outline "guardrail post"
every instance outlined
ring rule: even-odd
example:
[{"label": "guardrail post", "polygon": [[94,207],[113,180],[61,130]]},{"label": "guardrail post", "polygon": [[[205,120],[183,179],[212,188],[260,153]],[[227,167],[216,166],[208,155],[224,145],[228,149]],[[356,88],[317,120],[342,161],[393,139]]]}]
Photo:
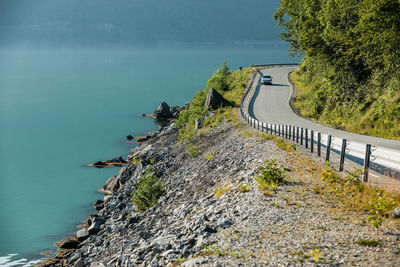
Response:
[{"label": "guardrail post", "polygon": [[295,131],[296,127],[294,126],[293,125],[292,139],[294,142],[295,140]]},{"label": "guardrail post", "polygon": [[311,130],[310,143],[311,141],[311,153],[315,152],[314,151],[314,132],[315,131]]},{"label": "guardrail post", "polygon": [[307,150],[308,146],[308,129],[305,129],[305,147]]},{"label": "guardrail post", "polygon": [[369,169],[370,165],[371,147],[370,143],[369,145],[368,143],[366,146],[366,151],[364,163],[364,170],[363,181],[364,183],[368,182]]},{"label": "guardrail post", "polygon": [[332,137],[333,136],[329,135],[328,136],[326,151],[326,161],[328,161],[329,163],[330,155],[331,145]]},{"label": "guardrail post", "polygon": [[274,132],[276,136],[277,134],[277,128],[275,123],[274,125]]},{"label": "guardrail post", "polygon": [[322,133],[318,132],[317,141],[317,154],[320,158],[321,154],[321,134]]},{"label": "guardrail post", "polygon": [[340,156],[339,171],[343,171],[344,167],[344,163],[346,150],[347,143],[347,139],[343,139],[342,142],[341,152]]},{"label": "guardrail post", "polygon": [[289,126],[289,139],[291,139],[292,126]]},{"label": "guardrail post", "polygon": [[271,125],[270,123],[270,133],[272,136],[273,132],[272,123]]},{"label": "guardrail post", "polygon": [[260,125],[260,121],[257,120],[257,130],[259,130]]},{"label": "guardrail post", "polygon": [[305,129],[301,128],[300,141],[300,145],[303,145],[303,130]]},{"label": "guardrail post", "polygon": [[297,127],[296,141],[296,143],[299,143],[299,127]]},{"label": "guardrail post", "polygon": [[280,138],[281,134],[281,127],[279,126],[282,126],[278,124],[278,135]]},{"label": "guardrail post", "polygon": [[287,140],[288,136],[288,125],[285,125],[285,137]]}]

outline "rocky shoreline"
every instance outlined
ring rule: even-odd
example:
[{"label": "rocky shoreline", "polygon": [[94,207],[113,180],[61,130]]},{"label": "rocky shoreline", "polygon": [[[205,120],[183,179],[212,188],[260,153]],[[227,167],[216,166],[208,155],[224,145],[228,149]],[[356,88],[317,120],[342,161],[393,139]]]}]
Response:
[{"label": "rocky shoreline", "polygon": [[[195,144],[199,150],[196,155],[191,155],[186,151],[184,143],[178,141],[179,128],[172,125],[155,134],[130,152],[127,160],[130,164],[121,168],[118,175],[111,177],[101,189],[106,195],[94,205],[99,212],[90,216],[84,226],[72,237],[59,242],[59,255],[43,262],[43,266],[195,266],[199,265],[212,266],[293,266],[316,265],[341,266],[351,265],[364,266],[400,266],[400,231],[398,223],[390,222],[378,230],[360,222],[366,215],[351,213],[339,213],[334,202],[314,193],[312,187],[317,183],[310,168],[322,164],[311,161],[300,166],[296,163],[299,159],[299,152],[289,153],[278,148],[274,142],[254,134],[243,124],[234,126],[223,121],[219,126],[204,132],[196,139]],[[148,167],[163,181],[168,193],[160,199],[156,205],[143,213],[137,212],[131,200],[132,189]],[[267,195],[259,190],[254,179],[258,168],[268,159],[273,159],[286,168],[292,170],[286,176],[286,183],[278,187],[275,193]],[[376,240],[377,244],[373,246],[357,244],[361,240]]]}]

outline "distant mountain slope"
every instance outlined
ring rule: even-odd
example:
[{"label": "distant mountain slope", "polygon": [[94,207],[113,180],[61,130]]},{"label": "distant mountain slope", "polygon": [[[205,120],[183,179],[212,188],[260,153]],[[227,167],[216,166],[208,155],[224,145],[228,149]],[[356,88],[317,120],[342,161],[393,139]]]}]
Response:
[{"label": "distant mountain slope", "polygon": [[275,40],[279,39],[280,30],[273,20],[272,16],[279,6],[279,1],[253,0],[254,1],[243,0],[129,0],[0,0],[0,44],[27,43],[45,43],[54,44],[61,43],[96,44],[100,43],[113,44],[123,43],[130,44],[169,42],[198,43],[217,42],[252,40],[258,41]]}]

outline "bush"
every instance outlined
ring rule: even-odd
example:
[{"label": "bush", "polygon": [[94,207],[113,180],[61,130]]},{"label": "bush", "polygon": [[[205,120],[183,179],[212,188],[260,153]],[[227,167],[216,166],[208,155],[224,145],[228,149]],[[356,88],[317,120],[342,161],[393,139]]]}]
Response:
[{"label": "bush", "polygon": [[194,157],[200,153],[200,151],[199,147],[190,143],[189,142],[186,146],[186,152],[190,155],[188,156]]},{"label": "bush", "polygon": [[162,182],[154,173],[154,169],[148,168],[145,172],[140,178],[138,182],[135,186],[135,188],[131,196],[131,200],[136,207],[136,210],[140,212],[144,212],[155,205],[158,201],[161,196],[165,195],[167,191]]},{"label": "bush", "polygon": [[264,190],[265,190],[277,187],[276,186],[284,183],[285,172],[284,168],[278,166],[277,162],[274,160],[266,160],[266,165],[258,168],[257,170],[258,176],[256,177],[256,181],[257,181],[260,188]]},{"label": "bush", "polygon": [[241,183],[240,185],[239,183],[238,190],[238,191],[244,193],[251,190],[251,186],[247,184]]}]

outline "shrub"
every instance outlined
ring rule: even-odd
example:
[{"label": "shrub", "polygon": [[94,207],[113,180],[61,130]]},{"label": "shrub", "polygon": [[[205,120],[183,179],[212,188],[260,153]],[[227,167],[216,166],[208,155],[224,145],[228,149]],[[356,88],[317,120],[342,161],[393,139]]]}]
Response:
[{"label": "shrub", "polygon": [[154,169],[148,168],[145,172],[140,178],[133,191],[131,196],[131,200],[136,207],[136,210],[140,212],[144,212],[156,204],[161,196],[165,195],[167,191],[162,182],[154,173]]},{"label": "shrub", "polygon": [[189,155],[190,157],[194,157],[200,153],[200,150],[198,146],[194,145],[195,144],[188,143],[186,146],[186,151]]},{"label": "shrub", "polygon": [[258,176],[256,177],[256,181],[257,181],[260,188],[264,190],[271,189],[275,189],[277,185],[284,183],[285,172],[284,168],[278,166],[277,162],[274,160],[267,160],[265,161],[266,165],[258,168],[257,170]]},{"label": "shrub", "polygon": [[215,192],[215,196],[218,197],[222,196],[223,195],[231,190],[231,187],[228,185],[221,185],[223,186],[218,186]]},{"label": "shrub", "polygon": [[218,154],[218,151],[214,150],[210,152],[206,155],[205,160],[208,161],[209,161],[214,158],[214,156]]},{"label": "shrub", "polygon": [[250,185],[241,183],[240,185],[239,183],[238,190],[243,193],[244,193],[251,190],[251,189]]}]

